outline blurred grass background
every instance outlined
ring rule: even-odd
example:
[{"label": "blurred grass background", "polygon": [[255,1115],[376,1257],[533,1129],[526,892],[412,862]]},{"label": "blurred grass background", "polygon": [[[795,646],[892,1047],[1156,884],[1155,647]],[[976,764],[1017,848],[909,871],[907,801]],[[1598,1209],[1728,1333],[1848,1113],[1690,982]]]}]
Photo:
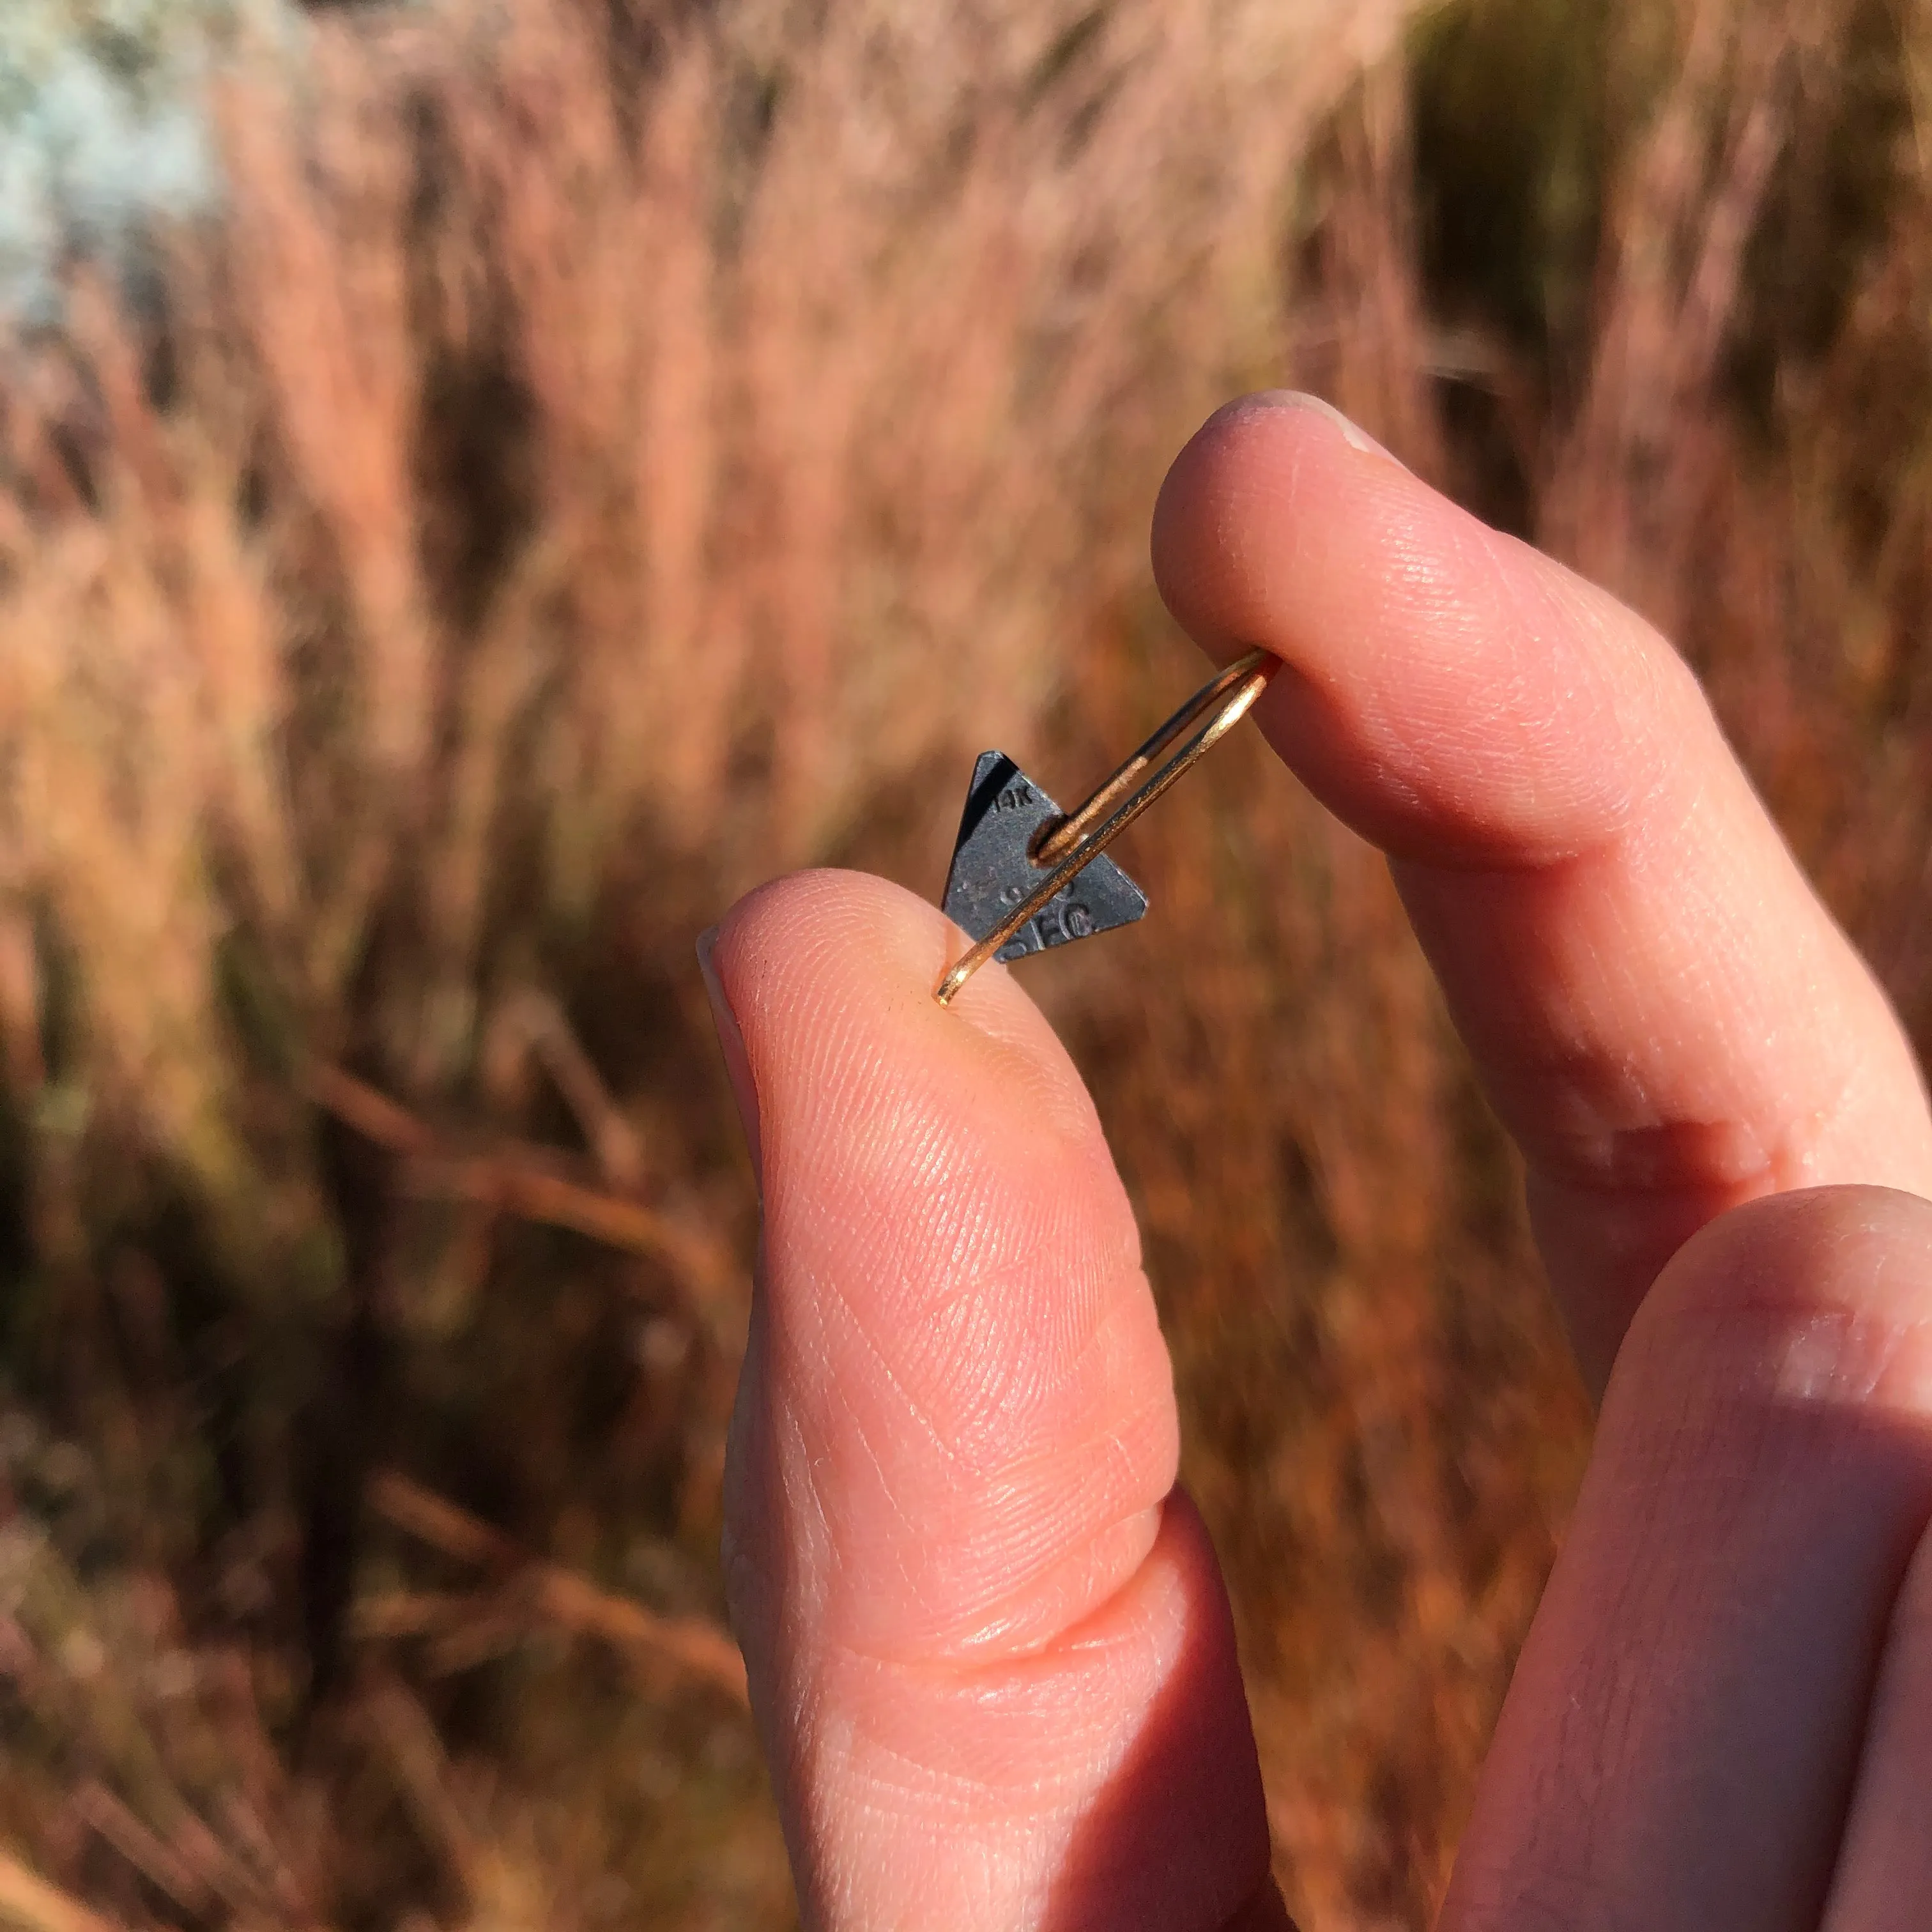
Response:
[{"label": "blurred grass background", "polygon": [[[0,1916],[22,1928],[783,1927],[793,1908],[721,1610],[715,1558],[722,1436],[744,1325],[754,1207],[690,946],[732,896],[782,866],[856,863],[937,892],[972,755],[994,744],[1073,793],[1199,681],[1148,583],[1144,532],[1163,466],[1206,410],[1238,388],[1286,381],[1328,394],[1426,477],[1630,598],[1682,644],[1797,849],[1895,996],[1922,1050],[1931,1032],[1932,21],[1916,0],[448,0],[312,10],[41,0],[0,20],[0,167],[33,191],[0,367]],[[1576,1483],[1589,1425],[1523,1234],[1513,1159],[1472,1088],[1376,857],[1306,801],[1250,734],[1130,835],[1149,920],[1028,970],[1090,1078],[1138,1211],[1177,1364],[1190,1480],[1225,1556],[1240,1624],[1286,1894],[1310,1928],[1420,1927],[1440,1892],[1486,1736]]]}]

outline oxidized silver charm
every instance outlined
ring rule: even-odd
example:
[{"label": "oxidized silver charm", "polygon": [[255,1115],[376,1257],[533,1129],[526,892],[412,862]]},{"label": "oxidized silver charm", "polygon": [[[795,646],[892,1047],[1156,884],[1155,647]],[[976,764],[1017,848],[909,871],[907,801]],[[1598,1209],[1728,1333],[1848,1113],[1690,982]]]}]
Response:
[{"label": "oxidized silver charm", "polygon": [[976,943],[938,982],[934,998],[944,1006],[988,958],[1007,962],[1138,920],[1148,906],[1142,890],[1104,854],[1104,848],[1249,710],[1280,664],[1268,652],[1250,651],[1198,691],[1072,813],[1062,816],[1050,797],[1002,754],[989,751],[979,758],[948,877],[943,909]]},{"label": "oxidized silver charm", "polygon": [[[943,910],[972,940],[982,940],[1035,891],[1043,875],[1034,862],[1032,849],[1038,834],[1063,817],[1052,799],[1004,754],[989,750],[977,760],[945,888]],[[994,956],[1003,963],[1137,920],[1148,909],[1144,893],[1114,860],[1100,854],[1030,916]]]}]

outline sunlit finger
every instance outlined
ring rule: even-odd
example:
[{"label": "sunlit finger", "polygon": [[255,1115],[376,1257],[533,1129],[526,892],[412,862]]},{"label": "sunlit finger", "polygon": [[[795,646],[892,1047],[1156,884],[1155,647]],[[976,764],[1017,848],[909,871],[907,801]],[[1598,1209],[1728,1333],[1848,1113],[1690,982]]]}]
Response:
[{"label": "sunlit finger", "polygon": [[764,1214],[764,1259],[727,1484],[732,1602],[810,1922],[827,1928],[918,1924],[1219,1928],[1268,1891],[1268,1834],[1225,1594],[1199,1520],[1174,1490],[1178,1431],[1171,1379],[1128,1205],[1086,1095],[1057,1040],[1003,968],[988,968],[945,1010],[930,995],[957,935],[934,909],[876,879],[818,873],[768,886],[727,916],[710,956],[739,1072],[754,1090]]},{"label": "sunlit finger", "polygon": [[[1594,1454],[1563,1550],[1513,1682],[1460,1855],[1440,1932],[1504,1932],[1532,1924],[1665,1932],[1814,1932],[1830,1883],[1879,1660],[1902,1577],[1932,1503],[1932,1204],[1886,1190],[1832,1188],[1752,1204],[1704,1231],[1668,1266],[1634,1324],[1606,1395]],[[1923,1923],[1923,1890],[1910,1916],[1878,1924]]]},{"label": "sunlit finger", "polygon": [[1843,1180],[1932,1190],[1932,1126],[1911,1053],[1870,976],[1810,890],[1724,742],[1693,678],[1664,641],[1616,602],[1524,546],[1487,530],[1320,409],[1262,397],[1217,416],[1176,462],[1156,514],[1154,557],[1163,592],[1181,622],[1218,656],[1258,643],[1286,661],[1256,715],[1282,756],[1328,803],[1391,854],[1400,887],[1494,1102],[1523,1148],[1538,1231],[1586,1368],[1600,1381],[1636,1305],[1663,1262],[1703,1222],[1737,1202],[1780,1189]]}]

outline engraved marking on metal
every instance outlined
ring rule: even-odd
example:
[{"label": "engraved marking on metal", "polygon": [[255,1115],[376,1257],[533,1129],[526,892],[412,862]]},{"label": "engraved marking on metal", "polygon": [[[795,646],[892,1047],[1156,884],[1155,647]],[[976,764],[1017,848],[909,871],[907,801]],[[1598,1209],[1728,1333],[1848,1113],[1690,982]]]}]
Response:
[{"label": "engraved marking on metal", "polygon": [[[987,937],[1051,875],[1052,868],[1036,864],[1030,850],[1040,832],[1061,817],[1055,802],[1004,754],[988,751],[977,760],[948,876],[943,904],[946,913],[976,942]],[[1144,893],[1112,860],[1097,854],[1064,889],[1036,912],[993,956],[1006,963],[1137,920],[1148,909]]]}]

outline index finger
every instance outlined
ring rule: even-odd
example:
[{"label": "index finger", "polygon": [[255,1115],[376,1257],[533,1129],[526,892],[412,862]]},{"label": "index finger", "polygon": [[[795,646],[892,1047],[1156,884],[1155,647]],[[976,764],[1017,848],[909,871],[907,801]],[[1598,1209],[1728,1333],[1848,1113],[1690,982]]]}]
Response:
[{"label": "index finger", "polygon": [[1525,1154],[1532,1218],[1585,1371],[1600,1386],[1635,1308],[1665,1261],[1702,1223],[1743,1200],[1792,1187],[1856,1180],[1932,1193],[1932,1122],[1910,1048],[1868,970],[1811,890],[1738,766],[1687,667],[1649,626],[1600,590],[1455,508],[1318,403],[1280,394],[1248,398],[1212,418],[1174,464],[1155,515],[1154,568],[1175,616],[1218,658],[1259,644],[1285,662],[1255,714],[1271,743],[1323,801],[1388,851],[1405,902],[1491,1099]]}]

